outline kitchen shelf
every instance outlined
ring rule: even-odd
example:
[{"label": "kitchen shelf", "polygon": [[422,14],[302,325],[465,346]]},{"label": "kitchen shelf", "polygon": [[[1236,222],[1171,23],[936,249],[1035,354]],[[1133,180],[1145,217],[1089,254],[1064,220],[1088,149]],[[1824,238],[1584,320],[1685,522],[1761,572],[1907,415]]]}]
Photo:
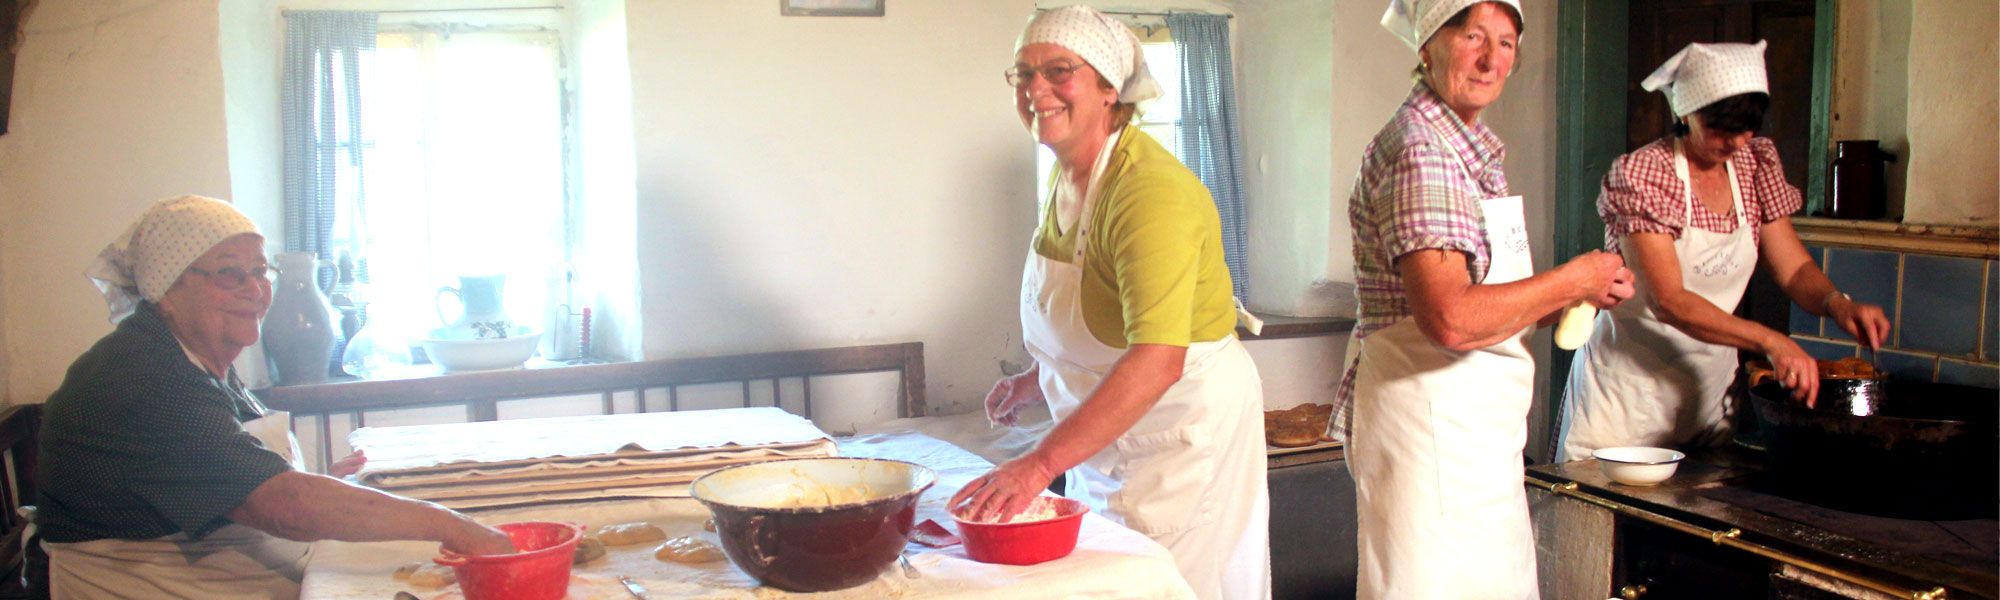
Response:
[{"label": "kitchen shelf", "polygon": [[1886,221],[1867,221],[1809,217],[1793,217],[1792,222],[1802,241],[1808,244],[1946,256],[1993,258],[2000,255],[2000,229],[1989,227],[1911,224]]}]

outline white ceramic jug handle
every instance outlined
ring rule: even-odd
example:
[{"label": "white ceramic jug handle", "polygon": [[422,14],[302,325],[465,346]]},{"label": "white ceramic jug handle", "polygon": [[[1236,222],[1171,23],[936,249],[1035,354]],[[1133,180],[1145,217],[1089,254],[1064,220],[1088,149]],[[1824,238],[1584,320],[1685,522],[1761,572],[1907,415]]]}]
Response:
[{"label": "white ceramic jug handle", "polygon": [[463,312],[464,301],[461,292],[456,288],[445,286],[441,286],[434,297],[434,309],[442,326],[448,327],[452,324],[451,321],[445,318],[442,311],[441,299],[444,294],[449,293],[458,299],[461,306],[461,312]]}]

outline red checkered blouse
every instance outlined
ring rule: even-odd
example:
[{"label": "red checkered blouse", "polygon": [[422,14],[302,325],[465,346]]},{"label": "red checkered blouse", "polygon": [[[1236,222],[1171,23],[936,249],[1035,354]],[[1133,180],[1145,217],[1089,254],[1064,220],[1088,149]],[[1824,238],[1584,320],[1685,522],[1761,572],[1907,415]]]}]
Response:
[{"label": "red checkered blouse", "polygon": [[[1601,185],[1597,208],[1605,224],[1605,249],[1611,252],[1619,252],[1619,238],[1636,232],[1666,233],[1678,240],[1687,206],[1683,199],[1684,184],[1675,173],[1673,157],[1673,138],[1666,138],[1619,157],[1611,166]],[[1802,192],[1786,182],[1775,144],[1768,138],[1757,137],[1731,158],[1742,199],[1743,210],[1759,224],[1771,222],[1796,212],[1802,205]],[[1697,205],[1692,212],[1693,226],[1703,230],[1721,233],[1733,232],[1737,222],[1734,214],[1719,214]],[[1760,227],[1752,231],[1753,243],[1761,243]]]}]

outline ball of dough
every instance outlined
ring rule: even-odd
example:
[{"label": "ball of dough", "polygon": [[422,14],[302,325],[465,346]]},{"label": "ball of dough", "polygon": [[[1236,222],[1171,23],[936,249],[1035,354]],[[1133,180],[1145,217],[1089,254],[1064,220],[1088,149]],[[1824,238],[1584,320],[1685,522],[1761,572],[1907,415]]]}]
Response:
[{"label": "ball of dough", "polygon": [[666,538],[665,532],[657,526],[647,522],[634,522],[607,526],[600,530],[596,536],[607,546],[623,546],[658,541]]},{"label": "ball of dough", "polygon": [[693,536],[683,536],[668,540],[657,548],[654,553],[656,559],[691,564],[715,562],[724,559],[723,551],[715,544]]},{"label": "ball of dough", "polygon": [[419,588],[441,588],[455,583],[455,573],[451,568],[434,564],[430,564],[421,566],[412,572],[408,579],[408,583]]},{"label": "ball of dough", "polygon": [[573,557],[573,565],[582,565],[605,556],[607,552],[604,543],[596,537],[586,535],[579,540],[574,550]]}]

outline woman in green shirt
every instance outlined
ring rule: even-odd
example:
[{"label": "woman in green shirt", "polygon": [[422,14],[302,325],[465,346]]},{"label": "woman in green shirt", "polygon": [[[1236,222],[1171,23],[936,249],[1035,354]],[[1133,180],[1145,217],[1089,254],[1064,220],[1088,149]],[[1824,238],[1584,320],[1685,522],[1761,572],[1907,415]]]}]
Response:
[{"label": "woman in green shirt", "polygon": [[1021,304],[1024,343],[1036,362],[1030,371],[1001,380],[987,398],[988,415],[997,422],[1012,423],[1020,406],[1045,400],[1058,423],[1036,448],[968,484],[950,502],[969,518],[989,521],[1017,514],[1066,470],[1067,495],[1167,546],[1195,593],[1202,598],[1268,598],[1268,498],[1265,483],[1261,380],[1234,332],[1236,319],[1216,208],[1202,183],[1167,150],[1130,124],[1138,102],[1158,95],[1135,37],[1123,24],[1084,6],[1044,11],[1028,25],[1007,75],[1022,122],[1059,160],[1024,271]]}]

